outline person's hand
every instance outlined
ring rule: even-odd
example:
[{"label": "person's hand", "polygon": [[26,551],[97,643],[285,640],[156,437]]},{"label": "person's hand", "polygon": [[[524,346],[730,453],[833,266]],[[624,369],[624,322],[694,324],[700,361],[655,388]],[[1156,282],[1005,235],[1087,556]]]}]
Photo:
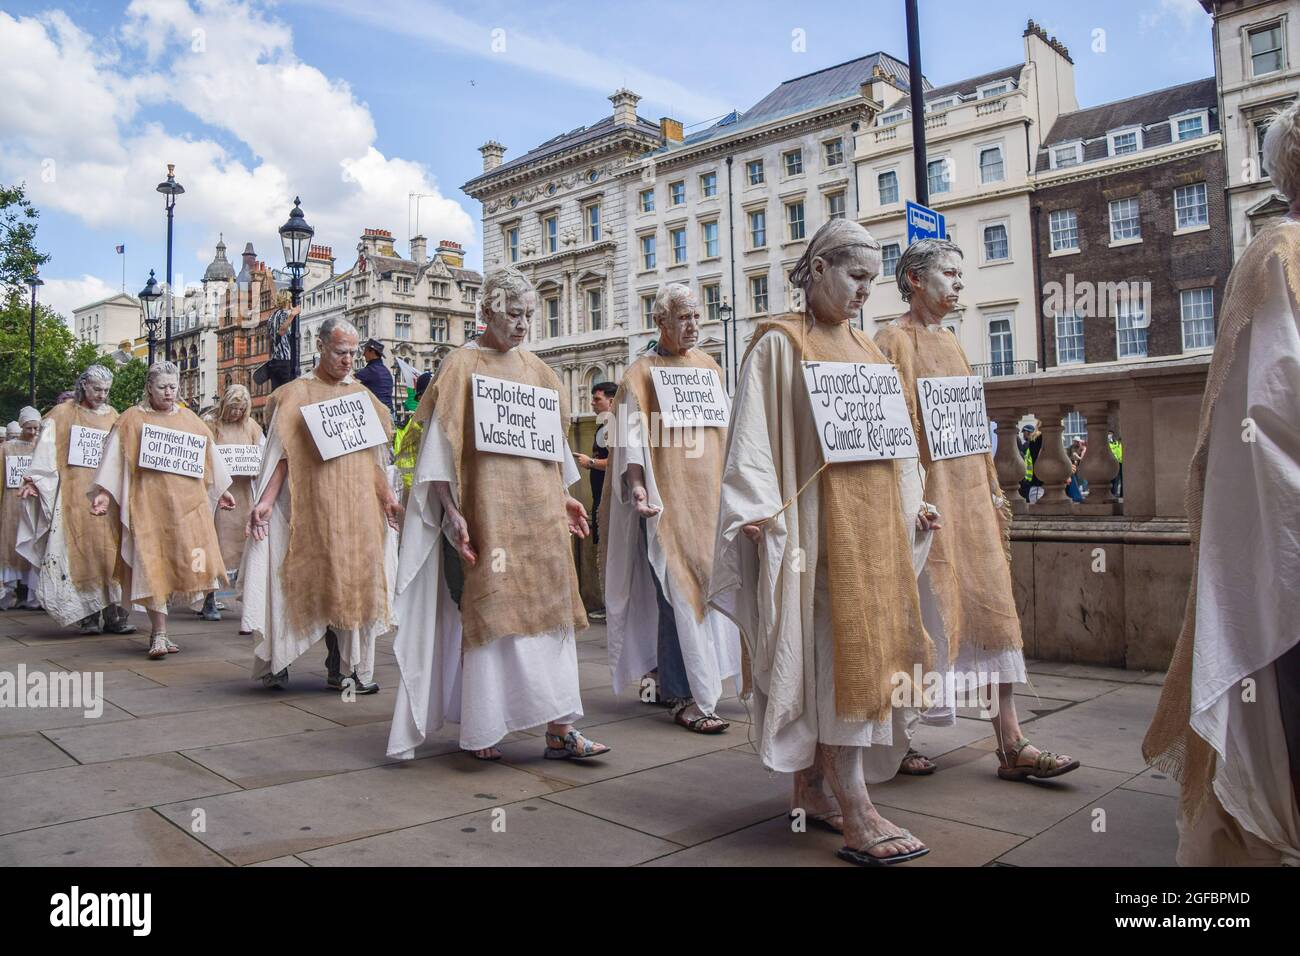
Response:
[{"label": "person's hand", "polygon": [[269,531],[269,519],[273,506],[272,502],[259,502],[251,511],[246,526],[246,536],[251,535],[255,540],[260,541],[266,538]]},{"label": "person's hand", "polygon": [[575,459],[580,467],[589,470],[591,467],[592,460],[590,456],[582,453],[575,453]]},{"label": "person's hand", "polygon": [[760,541],[765,529],[766,520],[743,525],[741,529],[742,533],[750,540],[756,544]]},{"label": "person's hand", "polygon": [[632,494],[633,503],[638,515],[644,518],[652,517],[660,513],[661,507],[648,503],[648,493],[645,487],[641,486],[633,489]]},{"label": "person's hand", "polygon": [[569,530],[571,534],[584,539],[589,533],[588,515],[583,505],[576,499],[566,495],[564,503],[567,514]]},{"label": "person's hand", "polygon": [[916,522],[917,529],[923,531],[932,531],[941,529],[940,516],[937,510],[934,509],[932,505],[924,503],[917,513]]},{"label": "person's hand", "polygon": [[106,491],[100,491],[94,497],[91,502],[90,509],[92,515],[102,516],[107,514],[108,505],[110,497]]},{"label": "person's hand", "polygon": [[390,489],[387,499],[383,503],[382,507],[387,520],[388,525],[395,531],[400,531],[400,519],[403,513],[403,509],[396,497]]},{"label": "person's hand", "polygon": [[37,489],[30,477],[24,477],[22,485],[18,493],[19,499],[26,499],[36,497],[38,493]]},{"label": "person's hand", "polygon": [[236,506],[235,498],[228,492],[224,492],[218,500],[218,508],[221,510],[234,510]]},{"label": "person's hand", "polygon": [[471,543],[468,527],[463,515],[455,507],[446,507],[444,518],[444,524],[447,529],[449,538],[462,558],[471,566],[475,565],[477,561],[477,553]]}]

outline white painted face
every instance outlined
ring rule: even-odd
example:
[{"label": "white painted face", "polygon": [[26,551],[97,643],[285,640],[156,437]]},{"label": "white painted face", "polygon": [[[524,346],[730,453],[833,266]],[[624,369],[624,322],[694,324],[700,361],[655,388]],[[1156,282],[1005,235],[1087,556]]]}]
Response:
[{"label": "white painted face", "polygon": [[812,284],[809,294],[809,305],[817,320],[837,324],[849,321],[854,318],[870,295],[873,283],[881,269],[882,261],[879,251],[865,246],[854,246],[832,266],[820,256],[814,259],[812,265]]},{"label": "white painted face", "polygon": [[228,404],[224,416],[224,420],[231,423],[240,421],[244,418],[248,411],[248,407],[246,401],[241,397],[232,399]]},{"label": "white painted face", "polygon": [[960,291],[964,288],[961,257],[955,253],[945,252],[938,257],[933,265],[921,274],[913,271],[910,275],[914,299],[919,299],[929,312],[941,317],[952,311],[958,304]]},{"label": "white painted face", "polygon": [[83,398],[82,403],[87,409],[95,410],[102,406],[107,399],[111,386],[101,381],[88,379],[83,384]]},{"label": "white painted face", "polygon": [[500,351],[506,351],[525,343],[535,314],[536,302],[535,294],[530,291],[520,295],[505,295],[502,309],[493,304],[484,312],[486,328],[482,336],[485,345]]},{"label": "white painted face", "polygon": [[147,391],[151,405],[157,411],[171,411],[175,406],[179,388],[178,375],[172,374],[164,374],[156,377],[153,382],[147,385]]},{"label": "white painted face", "polygon": [[336,327],[330,334],[329,342],[321,344],[319,370],[326,380],[337,383],[351,373],[358,344],[358,335]]},{"label": "white painted face", "polygon": [[21,429],[21,440],[30,442],[35,441],[39,434],[41,425],[40,420],[30,420],[22,424]]},{"label": "white painted face", "polygon": [[693,292],[688,298],[674,303],[669,315],[658,323],[660,335],[660,346],[663,351],[675,354],[683,354],[695,346],[698,341],[701,317],[700,306]]}]

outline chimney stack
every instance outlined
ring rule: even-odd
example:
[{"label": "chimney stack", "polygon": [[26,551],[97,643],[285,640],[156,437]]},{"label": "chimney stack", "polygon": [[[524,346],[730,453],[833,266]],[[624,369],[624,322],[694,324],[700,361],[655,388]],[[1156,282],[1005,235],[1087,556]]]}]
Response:
[{"label": "chimney stack", "polygon": [[494,140],[490,140],[478,148],[483,157],[483,172],[488,172],[501,165],[507,147]]},{"label": "chimney stack", "polygon": [[634,126],[637,122],[636,106],[642,97],[625,88],[621,88],[607,98],[613,103],[613,116],[615,125],[625,125]]},{"label": "chimney stack", "polygon": [[418,265],[424,265],[427,261],[427,238],[423,236],[413,236],[410,241],[410,247],[412,260]]},{"label": "chimney stack", "polygon": [[453,268],[463,268],[464,254],[462,244],[449,240],[441,240],[437,247],[435,255],[443,261],[446,266]]},{"label": "chimney stack", "polygon": [[668,117],[661,117],[660,122],[661,136],[665,145],[669,145],[680,144],[683,139],[683,127],[681,122],[675,119]]}]

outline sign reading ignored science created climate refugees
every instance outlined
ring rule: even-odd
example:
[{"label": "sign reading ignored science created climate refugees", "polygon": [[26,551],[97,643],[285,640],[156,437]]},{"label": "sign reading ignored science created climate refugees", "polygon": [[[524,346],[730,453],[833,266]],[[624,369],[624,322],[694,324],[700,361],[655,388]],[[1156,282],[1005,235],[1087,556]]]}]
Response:
[{"label": "sign reading ignored science created climate refugees", "polygon": [[472,378],[476,450],[561,462],[565,443],[560,420],[558,391],[554,390],[475,374]]},{"label": "sign reading ignored science created climate refugees", "polygon": [[387,443],[387,437],[368,392],[359,390],[332,399],[302,406],[301,412],[323,461],[328,461],[340,456]]},{"label": "sign reading ignored science created climate refugees", "polygon": [[977,376],[951,376],[930,378],[918,378],[917,383],[920,416],[925,429],[931,460],[938,460],[992,452],[989,424],[985,404],[982,379]]},{"label": "sign reading ignored science created climate refugees", "polygon": [[70,427],[69,441],[68,464],[72,466],[98,468],[102,457],[103,447],[108,435],[107,430],[74,425]]},{"label": "sign reading ignored science created climate refugees", "polygon": [[207,438],[194,433],[143,423],[140,439],[139,467],[202,479],[205,472]]},{"label": "sign reading ignored science created climate refugees", "polygon": [[7,488],[19,488],[23,483],[23,479],[30,468],[33,459],[33,455],[7,455],[6,460],[6,469],[5,480]]},{"label": "sign reading ignored science created climate refugees", "polygon": [[802,362],[803,373],[825,459],[828,463],[918,457],[918,449],[898,374],[893,365],[837,362]]},{"label": "sign reading ignored science created climate refugees", "polygon": [[691,426],[726,427],[728,423],[726,400],[717,373],[710,368],[653,366],[650,370],[664,427],[686,427]]},{"label": "sign reading ignored science created climate refugees", "polygon": [[260,445],[254,444],[218,444],[216,447],[224,462],[231,476],[255,476],[259,474],[262,460],[262,449]]}]

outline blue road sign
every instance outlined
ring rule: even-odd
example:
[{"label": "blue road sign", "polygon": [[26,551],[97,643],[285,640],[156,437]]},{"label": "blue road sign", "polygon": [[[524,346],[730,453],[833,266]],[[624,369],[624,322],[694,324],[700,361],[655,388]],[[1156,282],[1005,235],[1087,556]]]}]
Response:
[{"label": "blue road sign", "polygon": [[906,214],[909,246],[920,239],[933,238],[946,238],[946,224],[944,215],[908,199],[906,203]]}]

